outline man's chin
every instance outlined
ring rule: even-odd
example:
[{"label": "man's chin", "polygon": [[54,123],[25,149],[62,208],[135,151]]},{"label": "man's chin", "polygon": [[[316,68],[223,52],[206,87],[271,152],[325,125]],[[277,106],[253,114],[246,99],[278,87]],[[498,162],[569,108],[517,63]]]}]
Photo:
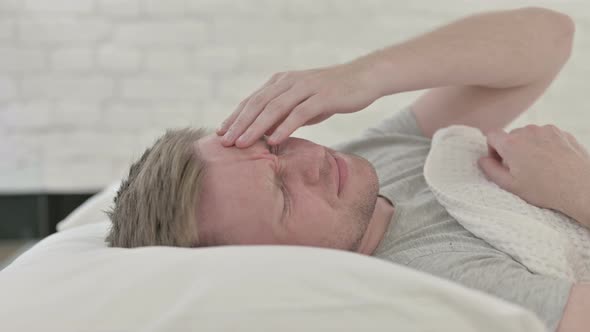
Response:
[{"label": "man's chin", "polygon": [[359,162],[357,163],[358,167],[358,174],[355,174],[357,178],[362,179],[364,183],[368,186],[370,186],[375,193],[375,199],[376,201],[379,190],[378,176],[375,168],[371,162],[364,158],[356,155],[350,155]]},{"label": "man's chin", "polygon": [[356,184],[360,188],[357,191],[358,195],[357,199],[359,212],[363,221],[362,225],[363,227],[363,234],[367,228],[374,213],[379,193],[379,187],[378,176],[374,167],[369,161],[361,157],[355,156],[359,161],[360,167],[359,168],[361,172],[357,175],[357,179],[363,182]]}]

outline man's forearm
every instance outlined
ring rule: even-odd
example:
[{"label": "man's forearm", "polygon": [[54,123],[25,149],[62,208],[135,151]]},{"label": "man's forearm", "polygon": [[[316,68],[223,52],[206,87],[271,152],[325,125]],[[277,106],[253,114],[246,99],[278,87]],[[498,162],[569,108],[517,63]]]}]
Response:
[{"label": "man's forearm", "polygon": [[531,7],[512,10],[480,13],[463,18],[432,31],[401,43],[374,52],[353,61],[367,66],[382,96],[386,95],[441,86],[466,85],[502,88],[524,85],[557,72],[569,57],[574,33],[574,24],[568,16],[548,9]]}]

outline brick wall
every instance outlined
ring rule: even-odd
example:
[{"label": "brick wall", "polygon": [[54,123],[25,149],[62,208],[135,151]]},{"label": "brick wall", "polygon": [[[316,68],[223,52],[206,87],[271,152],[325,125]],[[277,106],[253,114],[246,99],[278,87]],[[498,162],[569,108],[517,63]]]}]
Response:
[{"label": "brick wall", "polygon": [[[507,8],[533,4],[546,6],[567,12],[577,21],[576,48],[569,65],[542,99],[512,125],[553,123],[576,134],[582,141],[589,142],[586,76],[590,73],[590,43],[586,34],[590,25],[590,5],[583,1],[470,1],[322,0],[192,0],[0,0],[0,192],[72,192],[98,189],[121,176],[130,162],[167,127],[190,125],[215,127],[239,102],[277,71],[311,68],[347,61],[378,48],[395,43],[469,13],[484,9]],[[301,129],[295,134],[328,145],[353,135],[410,102],[420,92],[412,92],[381,99],[364,112],[346,116],[337,116],[322,124]]]}]

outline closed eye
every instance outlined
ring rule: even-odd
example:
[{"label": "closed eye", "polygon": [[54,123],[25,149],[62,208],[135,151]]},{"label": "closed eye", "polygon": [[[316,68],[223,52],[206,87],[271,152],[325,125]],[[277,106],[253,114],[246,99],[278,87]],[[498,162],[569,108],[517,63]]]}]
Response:
[{"label": "closed eye", "polygon": [[281,179],[281,183],[278,185],[280,185],[284,200],[284,208],[282,213],[281,220],[283,221],[289,213],[290,209],[291,209],[289,196],[286,188],[284,185],[284,183]]},{"label": "closed eye", "polygon": [[[289,213],[287,213],[291,210],[289,195],[283,179],[283,175],[282,172],[278,172],[275,176],[277,186],[280,188],[284,199],[284,206],[281,218],[281,221],[283,221]],[[278,156],[280,152],[280,145],[271,145],[267,143],[266,136],[263,140],[266,146],[271,153]]]}]

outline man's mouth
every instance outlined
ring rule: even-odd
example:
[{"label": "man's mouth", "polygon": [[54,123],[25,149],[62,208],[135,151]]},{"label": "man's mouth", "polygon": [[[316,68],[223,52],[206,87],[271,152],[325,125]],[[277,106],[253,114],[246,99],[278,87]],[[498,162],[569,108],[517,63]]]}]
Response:
[{"label": "man's mouth", "polygon": [[346,160],[335,154],[334,153],[334,157],[336,161],[338,172],[338,195],[339,197],[341,193],[347,180],[348,174],[348,166]]}]

